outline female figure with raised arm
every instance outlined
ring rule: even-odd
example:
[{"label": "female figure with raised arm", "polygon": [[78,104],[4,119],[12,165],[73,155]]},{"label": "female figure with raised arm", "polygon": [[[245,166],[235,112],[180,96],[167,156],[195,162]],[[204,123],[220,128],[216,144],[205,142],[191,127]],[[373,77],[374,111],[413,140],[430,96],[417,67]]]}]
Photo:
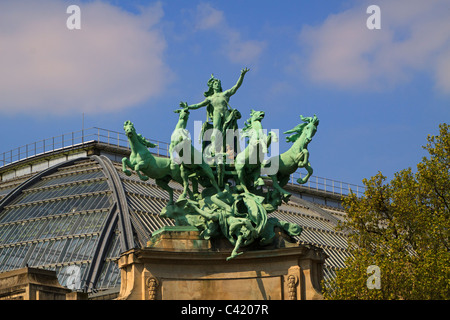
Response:
[{"label": "female figure with raised arm", "polygon": [[[229,102],[230,97],[236,93],[236,92],[242,84],[245,74],[249,71],[248,67],[241,70],[241,74],[236,84],[231,88],[224,91],[222,90],[221,81],[212,75],[207,84],[209,88],[204,94],[205,100],[199,103],[187,106],[184,108],[191,109],[196,109],[207,106],[207,121],[212,120],[213,124],[213,129],[217,130],[223,134],[223,127],[225,120],[230,113]],[[211,138],[211,142],[214,143],[215,137],[214,131]]]}]

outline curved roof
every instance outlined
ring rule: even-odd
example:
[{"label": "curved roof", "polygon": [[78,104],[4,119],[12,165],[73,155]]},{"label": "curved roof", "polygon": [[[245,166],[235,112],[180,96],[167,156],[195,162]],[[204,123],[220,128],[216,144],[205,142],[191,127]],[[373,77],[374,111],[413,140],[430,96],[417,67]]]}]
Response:
[{"label": "curved roof", "polygon": [[[83,290],[89,292],[117,287],[120,283],[120,273],[115,261],[121,253],[135,247],[145,246],[153,232],[166,225],[175,225],[172,220],[160,217],[159,212],[168,202],[168,193],[157,187],[153,179],[143,182],[135,175],[128,177],[122,172],[120,163],[112,161],[104,155],[95,155],[76,158],[62,162],[40,172],[26,175],[0,183],[0,272],[21,268],[27,266],[56,270],[60,284],[76,290]],[[344,216],[340,210],[324,207],[292,195],[290,202],[281,206],[270,215],[283,220],[299,224],[304,230],[297,239],[300,243],[311,244],[322,248],[329,257],[326,261],[324,270],[326,278],[333,275],[333,270],[342,267],[347,256],[347,243],[345,234],[335,230],[336,223]],[[175,198],[181,193],[181,186],[173,182]]]}]

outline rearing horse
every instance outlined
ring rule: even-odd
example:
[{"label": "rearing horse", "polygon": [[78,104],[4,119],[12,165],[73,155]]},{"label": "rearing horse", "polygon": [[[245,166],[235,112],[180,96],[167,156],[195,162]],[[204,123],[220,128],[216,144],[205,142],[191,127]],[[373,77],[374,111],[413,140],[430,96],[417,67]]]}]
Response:
[{"label": "rearing horse", "polygon": [[153,148],[157,146],[146,139],[141,135],[136,133],[135,127],[131,121],[125,121],[124,128],[126,134],[131,148],[131,153],[129,159],[125,157],[122,160],[122,171],[130,177],[131,173],[127,168],[128,167],[134,170],[141,180],[145,181],[151,178],[155,180],[156,184],[169,193],[170,200],[169,204],[173,203],[173,189],[169,187],[169,183],[172,179],[181,184],[183,184],[179,166],[171,166],[171,160],[168,158],[153,156],[148,149],[149,147]]},{"label": "rearing horse", "polygon": [[202,155],[192,144],[186,127],[189,116],[189,111],[186,103],[182,103],[179,105],[183,108],[173,111],[180,114],[179,120],[171,136],[171,141],[169,151],[171,160],[174,164],[173,154],[175,150],[180,158],[180,171],[183,182],[183,194],[178,198],[181,199],[185,198],[188,192],[189,177],[192,173],[195,177],[192,181],[194,195],[198,192],[197,178],[205,177],[216,190],[217,193],[222,193],[215,179],[212,169],[204,160]]},{"label": "rearing horse", "polygon": [[[305,168],[308,173],[303,179],[300,178],[296,180],[300,184],[306,183],[313,172],[313,169],[309,161],[309,151],[307,150],[307,146],[314,136],[317,130],[317,127],[319,123],[319,119],[314,114],[314,117],[307,117],[299,116],[304,123],[299,124],[294,128],[283,133],[286,133],[284,134],[295,133],[290,136],[285,138],[287,142],[293,142],[292,146],[289,150],[278,156],[278,169],[277,174],[269,175],[272,180],[274,188],[282,194],[284,199],[288,199],[291,194],[282,188],[288,183],[291,174],[295,172],[299,168]],[[275,163],[277,159],[274,159]]]},{"label": "rearing horse", "polygon": [[244,137],[249,137],[248,146],[236,156],[235,167],[239,182],[245,192],[249,192],[248,187],[252,185],[255,187],[259,185],[265,185],[261,177],[260,178],[262,164],[264,159],[264,154],[267,154],[268,148],[273,140],[277,140],[276,134],[272,131],[267,135],[264,134],[261,122],[265,115],[264,111],[259,111],[251,110],[250,118],[246,121],[245,126],[242,131]]}]

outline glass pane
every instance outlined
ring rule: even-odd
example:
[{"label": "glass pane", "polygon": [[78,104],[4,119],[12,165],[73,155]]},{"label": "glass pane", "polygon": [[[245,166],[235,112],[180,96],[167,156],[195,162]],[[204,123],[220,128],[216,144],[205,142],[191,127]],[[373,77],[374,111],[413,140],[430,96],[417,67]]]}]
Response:
[{"label": "glass pane", "polygon": [[6,244],[9,243],[10,233],[14,233],[14,229],[17,227],[14,225],[4,225],[0,226],[0,245]]},{"label": "glass pane", "polygon": [[24,245],[20,246],[14,246],[10,247],[7,258],[2,262],[2,266],[4,263],[5,267],[5,271],[7,270],[16,269],[21,267],[25,256],[28,251],[29,245]]},{"label": "glass pane", "polygon": [[44,244],[43,249],[41,254],[38,258],[36,262],[37,265],[45,265],[49,255],[50,254],[55,242],[54,240],[47,240],[49,241],[44,241]]},{"label": "glass pane", "polygon": [[78,250],[75,251],[76,256],[75,261],[80,260],[88,260],[92,259],[94,245],[97,243],[97,236],[91,236],[93,237],[88,237],[84,238],[84,242],[82,242],[79,246]]},{"label": "glass pane", "polygon": [[38,183],[35,184],[34,187],[38,187],[58,185],[71,182],[91,179],[96,178],[104,177],[104,175],[102,171],[92,171],[90,172],[84,172],[77,174],[59,176],[55,177],[56,176],[51,176],[47,177]]},{"label": "glass pane", "polygon": [[39,251],[40,251],[43,245],[43,243],[41,242],[37,242],[39,243],[33,244],[32,252],[28,260],[28,264],[31,266],[35,266],[35,262],[38,255],[39,255]]},{"label": "glass pane", "polygon": [[64,247],[68,239],[61,239],[57,241],[55,241],[55,244],[52,249],[48,254],[46,264],[52,264],[60,262],[60,257]]},{"label": "glass pane", "polygon": [[104,289],[113,287],[117,286],[120,281],[120,271],[116,263],[112,261],[108,261],[104,263],[103,269],[101,275],[99,278],[97,285],[96,283],[96,288],[100,289]]},{"label": "glass pane", "polygon": [[7,267],[8,267],[6,262],[7,262],[8,259],[12,250],[12,247],[2,247],[4,248],[0,248],[0,271],[4,271],[8,270]]},{"label": "glass pane", "polygon": [[63,262],[75,261],[72,258],[72,256],[77,245],[80,240],[80,238],[76,237],[78,238],[74,238],[70,239],[66,248],[65,254],[63,258]]},{"label": "glass pane", "polygon": [[107,258],[118,258],[120,254],[120,243],[119,234],[116,232],[115,231],[110,242],[110,245],[107,252],[106,257]]}]

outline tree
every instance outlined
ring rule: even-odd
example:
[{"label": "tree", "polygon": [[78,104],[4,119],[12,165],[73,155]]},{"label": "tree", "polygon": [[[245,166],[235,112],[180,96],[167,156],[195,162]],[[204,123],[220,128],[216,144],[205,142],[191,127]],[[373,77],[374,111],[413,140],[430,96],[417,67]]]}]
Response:
[{"label": "tree", "polygon": [[[423,148],[428,151],[430,157],[424,157],[418,165],[415,173],[409,168],[396,173],[390,182],[386,183],[386,177],[379,173],[369,180],[363,179],[366,190],[364,196],[359,198],[353,193],[342,201],[348,214],[347,218],[338,228],[349,233],[348,243],[351,256],[346,262],[346,267],[337,271],[337,276],[324,285],[324,297],[328,299],[450,299],[450,132],[448,124],[441,124],[439,136],[428,136],[428,143]],[[374,289],[366,282],[372,275],[367,273],[367,268],[371,265],[379,266],[381,280],[380,289]]]}]

